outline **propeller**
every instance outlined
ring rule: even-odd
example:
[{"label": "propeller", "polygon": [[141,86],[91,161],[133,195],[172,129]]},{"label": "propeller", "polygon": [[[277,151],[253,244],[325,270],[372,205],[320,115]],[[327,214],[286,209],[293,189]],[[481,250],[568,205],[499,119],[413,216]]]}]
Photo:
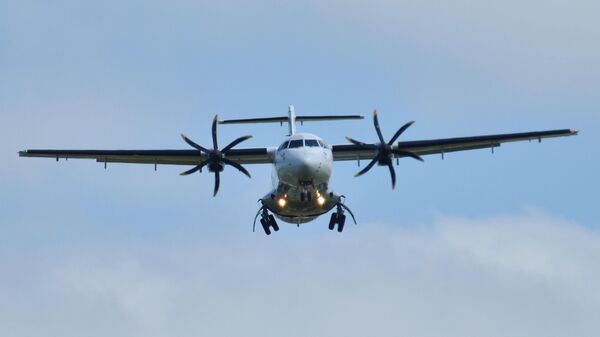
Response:
[{"label": "propeller", "polygon": [[[375,164],[379,164],[381,166],[387,165],[390,172],[392,183],[392,188],[395,188],[396,182],[396,175],[392,160],[395,155],[411,157],[422,162],[424,161],[420,156],[412,152],[393,147],[394,142],[398,139],[400,135],[406,131],[415,121],[411,121],[403,125],[394,135],[389,142],[385,141],[381,131],[378,119],[377,110],[374,110],[373,115],[374,126],[380,142],[374,145],[377,151],[376,155],[370,163],[362,170],[355,175],[355,177],[361,176],[370,170]],[[346,137],[346,139],[355,145],[369,147],[374,146],[353,139],[350,137]]]},{"label": "propeller", "polygon": [[213,120],[212,127],[212,133],[213,149],[211,150],[204,147],[196,143],[183,134],[181,136],[185,142],[197,150],[202,154],[206,154],[208,158],[191,169],[181,173],[180,175],[189,175],[198,171],[207,165],[210,172],[214,172],[215,176],[214,196],[216,196],[218,192],[220,184],[220,174],[226,165],[231,165],[250,178],[251,176],[249,172],[241,165],[231,160],[226,158],[227,153],[234,147],[243,142],[253,137],[248,135],[237,138],[221,150],[218,149],[217,131],[218,115],[216,115]]}]

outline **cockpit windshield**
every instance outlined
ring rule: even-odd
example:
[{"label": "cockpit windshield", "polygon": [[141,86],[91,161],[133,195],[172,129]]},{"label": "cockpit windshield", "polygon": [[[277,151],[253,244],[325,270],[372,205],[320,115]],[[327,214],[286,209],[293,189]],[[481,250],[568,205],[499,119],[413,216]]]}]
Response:
[{"label": "cockpit windshield", "polygon": [[288,147],[289,142],[287,141],[283,143],[282,143],[278,149],[278,151],[280,151]]},{"label": "cockpit windshield", "polygon": [[303,147],[303,140],[301,139],[296,139],[298,140],[294,140],[290,141],[289,146],[289,148],[296,148]]},{"label": "cockpit windshield", "polygon": [[319,144],[316,139],[305,139],[305,146],[310,147],[319,147]]},{"label": "cockpit windshield", "polygon": [[296,140],[287,141],[280,145],[280,146],[277,151],[281,151],[289,148],[314,147],[320,147],[325,148],[327,147],[321,140],[317,139],[294,139]]}]

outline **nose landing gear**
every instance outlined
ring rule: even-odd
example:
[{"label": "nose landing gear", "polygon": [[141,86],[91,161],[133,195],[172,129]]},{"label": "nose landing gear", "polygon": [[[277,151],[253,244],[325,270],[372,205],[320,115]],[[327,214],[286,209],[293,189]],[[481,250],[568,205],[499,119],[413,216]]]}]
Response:
[{"label": "nose landing gear", "polygon": [[301,202],[307,202],[305,201],[311,202],[312,200],[312,196],[311,192],[305,191],[307,192],[301,192],[300,194],[300,198]]},{"label": "nose landing gear", "polygon": [[[347,211],[351,216],[355,224],[357,224],[353,212],[345,205],[340,201],[336,205],[336,212],[332,213],[329,224],[329,230],[334,230],[337,223],[337,231],[341,233],[343,231],[346,219],[344,212]],[[340,200],[344,197],[342,196]]]},{"label": "nose landing gear", "polygon": [[259,210],[256,215],[254,221],[253,228],[253,232],[255,231],[256,221],[259,215],[261,215],[261,217],[260,222],[267,236],[271,234],[271,228],[275,231],[279,231],[279,227],[273,215],[269,214],[268,210],[263,204]]}]

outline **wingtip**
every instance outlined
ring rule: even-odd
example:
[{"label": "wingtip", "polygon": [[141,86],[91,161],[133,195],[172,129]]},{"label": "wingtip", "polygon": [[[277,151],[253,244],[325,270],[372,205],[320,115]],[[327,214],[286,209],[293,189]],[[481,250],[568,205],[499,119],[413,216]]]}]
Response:
[{"label": "wingtip", "polygon": [[575,129],[570,129],[571,134],[576,135],[578,135],[580,131],[581,130]]}]

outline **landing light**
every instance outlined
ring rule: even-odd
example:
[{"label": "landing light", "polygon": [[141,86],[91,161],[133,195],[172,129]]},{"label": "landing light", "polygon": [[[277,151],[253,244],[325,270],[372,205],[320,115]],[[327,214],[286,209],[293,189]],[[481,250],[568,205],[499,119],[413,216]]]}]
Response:
[{"label": "landing light", "polygon": [[325,199],[323,196],[319,196],[317,199],[318,204],[321,206],[323,206],[324,205],[326,200]]},{"label": "landing light", "polygon": [[278,205],[282,208],[286,206],[287,202],[286,199],[282,198],[281,197],[278,201]]}]

